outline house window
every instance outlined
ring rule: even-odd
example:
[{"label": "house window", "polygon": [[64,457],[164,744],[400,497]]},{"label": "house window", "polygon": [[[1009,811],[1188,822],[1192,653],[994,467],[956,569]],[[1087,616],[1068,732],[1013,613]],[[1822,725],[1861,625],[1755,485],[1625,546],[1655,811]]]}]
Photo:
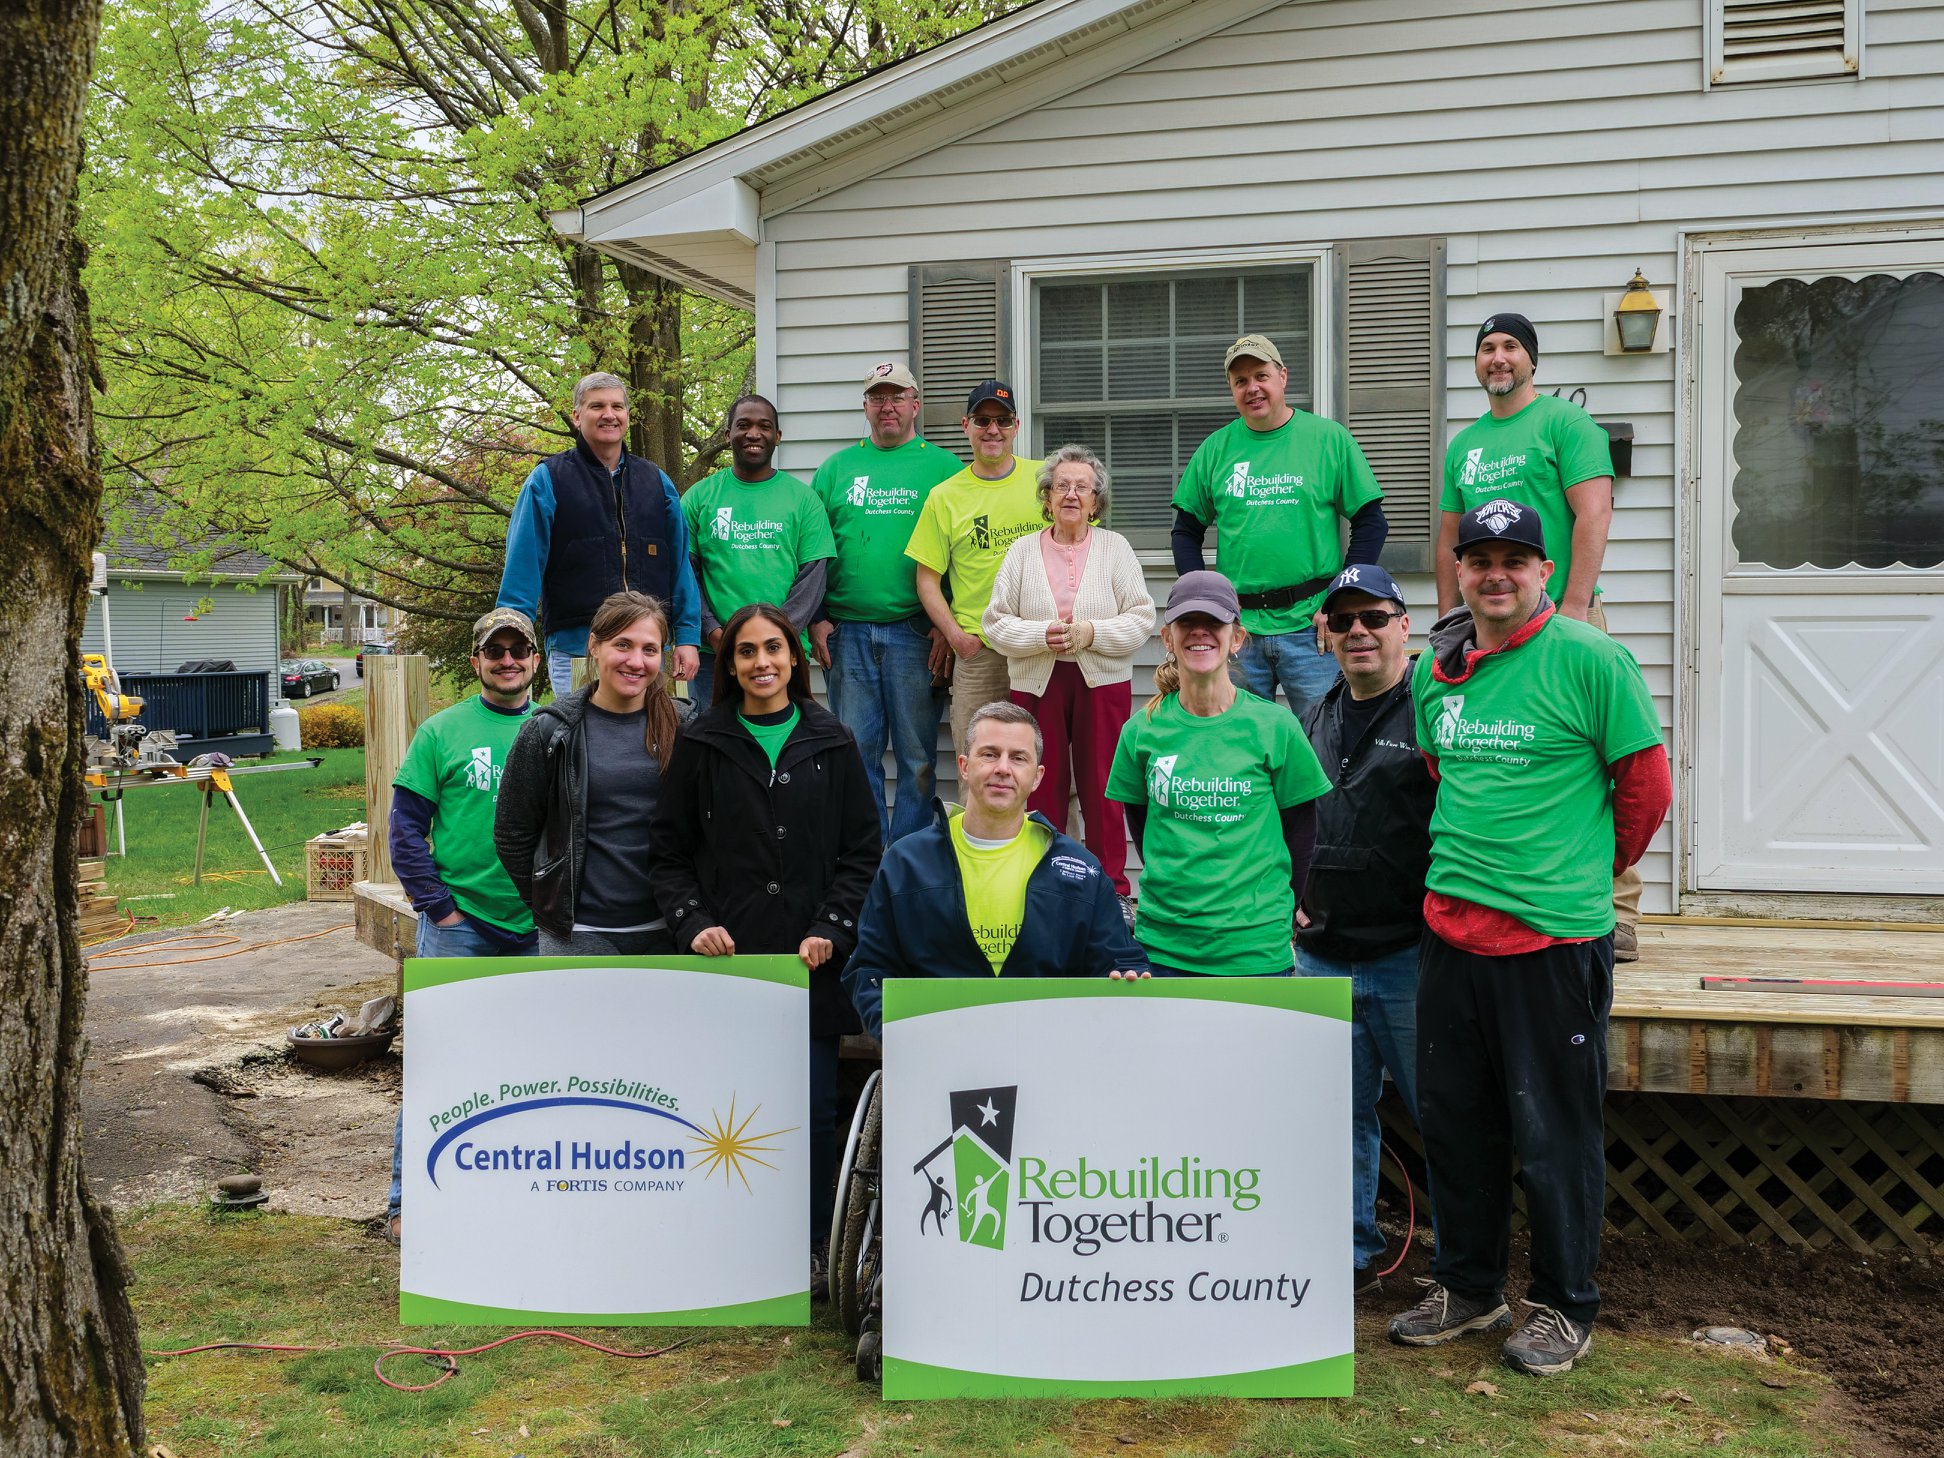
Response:
[{"label": "house window", "polygon": [[1314,268],[1305,263],[1254,269],[1040,279],[1034,283],[1032,301],[1032,452],[1040,456],[1070,442],[1090,446],[1108,463],[1113,479],[1112,525],[1143,546],[1164,546],[1172,519],[1171,498],[1183,469],[1204,438],[1237,417],[1222,365],[1225,351],[1241,333],[1263,333],[1277,343],[1289,372],[1288,401],[1298,409],[1314,409],[1315,348]]},{"label": "house window", "polygon": [[1746,287],[1734,309],[1732,539],[1739,561],[1776,567],[1932,568],[1944,563],[1944,410],[1944,350],[1944,273],[1920,271],[1897,275],[1783,277]]},{"label": "house window", "polygon": [[1707,86],[1852,77],[1861,75],[1861,0],[1707,0]]}]

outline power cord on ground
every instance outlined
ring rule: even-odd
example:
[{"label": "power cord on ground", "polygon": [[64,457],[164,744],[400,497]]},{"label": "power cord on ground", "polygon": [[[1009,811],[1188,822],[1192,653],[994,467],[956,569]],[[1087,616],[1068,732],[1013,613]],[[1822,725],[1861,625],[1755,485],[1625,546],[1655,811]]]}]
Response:
[{"label": "power cord on ground", "polygon": [[[638,1360],[662,1356],[694,1341],[691,1336],[658,1348],[634,1352],[609,1346],[559,1330],[536,1329],[517,1332],[481,1345],[459,1349],[441,1349],[394,1345],[385,1347],[373,1364],[373,1376],[386,1387],[406,1393],[420,1393],[432,1390],[459,1373],[458,1358],[477,1355],[518,1341],[542,1337],[557,1339],[621,1359]],[[238,1350],[298,1353],[348,1350],[337,1345],[301,1345],[224,1341],[178,1349],[145,1350],[144,1358],[155,1359],[184,1356],[220,1350]],[[386,1376],[382,1368],[389,1359],[418,1355],[440,1369],[440,1375],[427,1384],[397,1383]]]}]

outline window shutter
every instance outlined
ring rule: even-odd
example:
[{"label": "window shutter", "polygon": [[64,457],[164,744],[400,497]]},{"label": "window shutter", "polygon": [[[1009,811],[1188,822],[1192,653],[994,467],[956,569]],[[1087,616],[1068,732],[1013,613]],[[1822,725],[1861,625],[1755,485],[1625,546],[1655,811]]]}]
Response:
[{"label": "window shutter", "polygon": [[914,265],[910,270],[910,356],[923,401],[919,430],[926,439],[970,462],[970,447],[959,426],[967,393],[982,380],[995,377],[1009,380],[1009,265],[1000,259],[939,264]]},{"label": "window shutter", "polygon": [[1860,0],[1708,0],[1708,85],[1717,85],[1860,75]]},{"label": "window shutter", "polygon": [[1443,415],[1444,240],[1420,238],[1349,242],[1342,246],[1341,350],[1345,404],[1344,421],[1362,449],[1384,492],[1389,535],[1381,560],[1391,571],[1428,572],[1436,533],[1436,506],[1442,479]]}]

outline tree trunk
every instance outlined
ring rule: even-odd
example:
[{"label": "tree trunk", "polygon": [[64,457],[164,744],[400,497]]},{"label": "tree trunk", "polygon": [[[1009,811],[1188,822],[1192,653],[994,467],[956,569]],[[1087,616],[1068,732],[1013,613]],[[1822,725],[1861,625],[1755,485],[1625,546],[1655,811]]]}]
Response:
[{"label": "tree trunk", "polygon": [[617,264],[630,302],[628,378],[632,415],[630,449],[658,463],[683,490],[696,478],[683,452],[683,393],[680,368],[680,286],[636,266]]},{"label": "tree trunk", "polygon": [[352,589],[347,585],[341,585],[340,610],[340,630],[342,646],[349,650],[355,650],[362,640],[359,618],[361,612]]},{"label": "tree trunk", "polygon": [[120,1247],[107,1211],[90,1198],[82,1173],[79,1113],[86,972],[75,929],[78,897],[76,834],[86,809],[79,647],[92,551],[100,533],[101,483],[91,410],[92,352],[73,224],[85,97],[100,19],[99,0],[20,0],[0,8],[0,539],[8,543],[8,567],[0,582],[0,808],[0,1282],[0,1452],[15,1458],[131,1454],[141,1443],[143,1375]]}]

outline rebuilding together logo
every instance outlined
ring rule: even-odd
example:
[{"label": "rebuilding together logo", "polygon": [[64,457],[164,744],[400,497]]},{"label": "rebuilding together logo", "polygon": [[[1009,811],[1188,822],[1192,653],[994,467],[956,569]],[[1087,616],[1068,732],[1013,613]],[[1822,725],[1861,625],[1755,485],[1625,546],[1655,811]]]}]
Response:
[{"label": "rebuilding together logo", "polygon": [[[1259,1209],[1261,1169],[1206,1166],[1198,1155],[1146,1156],[1129,1165],[1094,1161],[1083,1155],[1061,1165],[1029,1153],[1015,1155],[1014,1136],[1020,1088],[1010,1085],[949,1092],[950,1127],[944,1138],[912,1167],[927,1188],[919,1233],[999,1252],[1013,1245],[1050,1246],[1083,1258],[1119,1245],[1180,1246],[1227,1244],[1230,1223]],[[1020,1300],[1048,1302],[1173,1301],[1176,1277],[1121,1279],[1109,1272],[1061,1277],[1028,1271],[1023,1276]],[[1299,1307],[1310,1281],[1285,1273],[1233,1276],[1201,1270],[1188,1277],[1185,1288],[1190,1301],[1276,1301]],[[939,1167],[949,1153],[949,1182]]]}]

